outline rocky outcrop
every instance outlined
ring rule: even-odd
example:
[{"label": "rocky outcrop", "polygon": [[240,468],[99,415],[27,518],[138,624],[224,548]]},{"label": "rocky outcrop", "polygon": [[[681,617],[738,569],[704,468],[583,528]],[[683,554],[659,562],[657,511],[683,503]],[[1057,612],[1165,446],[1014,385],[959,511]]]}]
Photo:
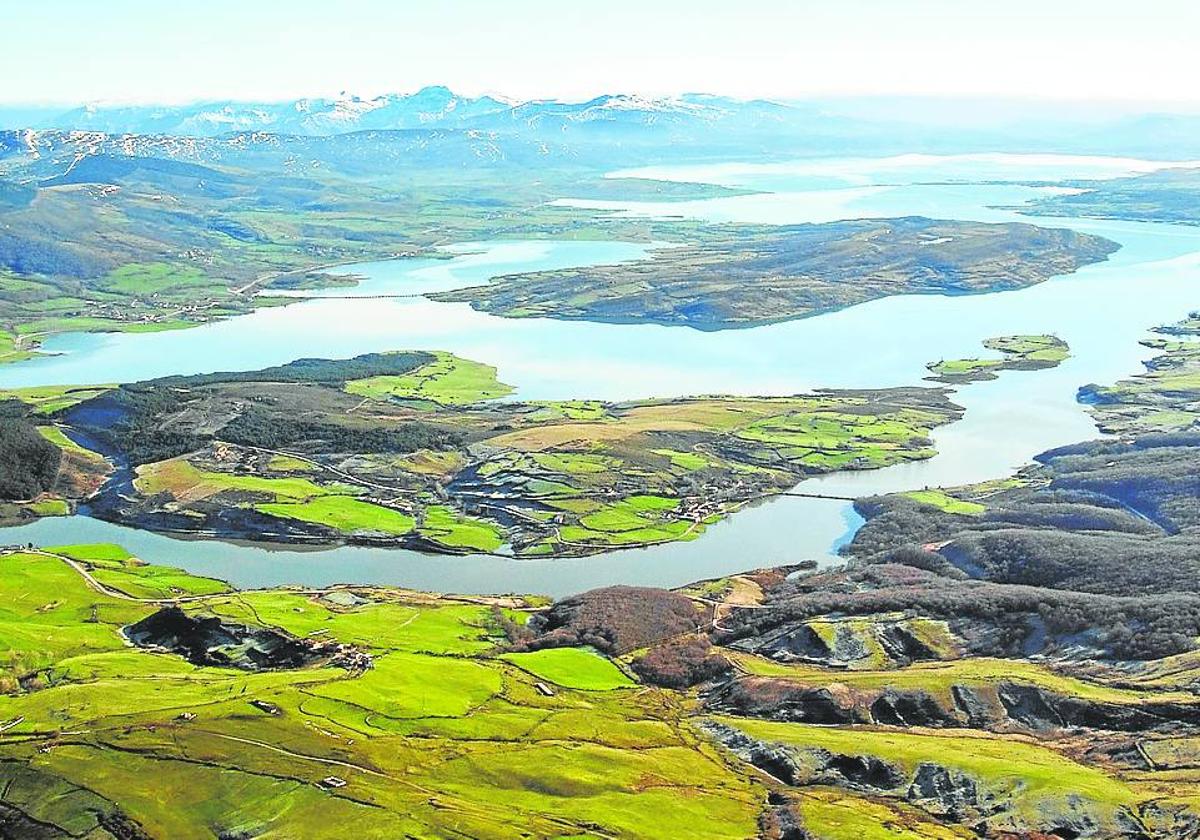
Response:
[{"label": "rocky outcrop", "polygon": [[801,686],[782,680],[748,677],[723,684],[705,697],[705,706],[710,711],[764,718],[772,720],[821,724],[849,724],[870,722],[866,715],[854,706],[852,700],[844,695],[839,698],[831,689]]},{"label": "rocky outcrop", "polygon": [[881,692],[854,691],[843,685],[816,686],[799,684],[789,680],[764,677],[744,677],[718,686],[704,696],[705,708],[710,711],[788,722],[800,722],[823,725],[868,724],[929,727],[956,727],[964,724],[953,709],[947,710],[932,696],[924,692],[888,689]]},{"label": "rocky outcrop", "polygon": [[1152,802],[1143,807],[1140,817],[1151,837],[1169,840],[1193,840],[1200,837],[1200,815],[1182,806],[1161,802]]},{"label": "rocky outcrop", "polygon": [[886,689],[870,706],[871,717],[876,723],[899,726],[950,727],[962,725],[959,720],[930,695],[919,691],[901,691]]},{"label": "rocky outcrop", "polygon": [[917,661],[942,659],[946,651],[939,652],[912,627],[908,618],[877,617],[870,620],[828,620],[791,622],[762,635],[753,635],[727,642],[729,647],[786,662],[799,661],[831,667],[901,667]]},{"label": "rocky outcrop", "polygon": [[134,645],[177,653],[195,665],[234,667],[249,671],[273,670],[306,667],[320,662],[339,665],[353,671],[365,670],[371,664],[368,656],[350,646],[331,642],[297,638],[280,630],[225,622],[220,617],[191,615],[172,605],[124,628],[124,634]]},{"label": "rocky outcrop", "polygon": [[702,728],[741,759],[777,779],[790,785],[820,784],[842,786],[867,791],[892,790],[903,784],[904,776],[901,769],[870,755],[859,756],[838,754],[822,749],[799,749],[778,744],[770,744],[754,739],[737,729],[717,722],[709,721],[702,724]]},{"label": "rocky outcrop", "polygon": [[797,661],[828,662],[834,654],[826,643],[808,624],[797,624],[767,639],[753,637],[735,642],[729,646],[736,649],[754,652],[767,657],[783,661]]},{"label": "rocky outcrop", "polygon": [[1164,833],[1150,833],[1140,817],[1122,806],[1110,809],[1075,794],[1049,799],[1039,799],[1036,810],[1019,801],[1021,786],[1014,788],[1004,782],[991,786],[964,771],[928,761],[909,769],[868,754],[852,755],[835,753],[822,748],[762,742],[731,726],[709,720],[702,726],[713,738],[742,759],[789,786],[830,785],[869,794],[901,798],[941,821],[966,826],[984,836],[1070,838],[1074,840],[1145,840],[1195,838],[1182,814],[1165,809],[1155,814],[1154,825],[1164,827]]},{"label": "rocky outcrop", "polygon": [[969,728],[990,729],[999,727],[1006,719],[1003,708],[999,704],[994,686],[981,686],[953,685],[951,689],[951,698],[960,720]]},{"label": "rocky outcrop", "polygon": [[876,634],[879,642],[893,662],[906,664],[911,662],[936,660],[940,658],[935,650],[902,623],[880,625]]},{"label": "rocky outcrop", "polygon": [[832,753],[824,749],[807,751],[809,757],[816,767],[811,778],[812,782],[842,786],[866,790],[890,790],[902,785],[904,778],[902,771],[896,767],[878,758],[867,755],[847,755]]},{"label": "rocky outcrop", "polygon": [[1064,728],[1066,724],[1051,703],[1047,701],[1047,693],[1033,686],[1010,684],[1003,684],[997,687],[997,696],[1004,708],[1006,714],[1009,718],[1030,728],[1042,730]]},{"label": "rocky outcrop", "polygon": [[787,748],[781,745],[767,744],[752,738],[739,730],[716,722],[709,721],[700,725],[702,729],[739,758],[776,779],[789,785],[800,783],[806,774],[802,772],[795,758]]},{"label": "rocky outcrop", "polygon": [[918,768],[908,787],[905,795],[906,799],[929,813],[957,823],[976,824],[1002,811],[1004,806],[994,795],[980,790],[975,780],[966,774],[948,769],[934,763],[922,763]]},{"label": "rocky outcrop", "polygon": [[768,806],[759,819],[759,840],[811,840],[811,835],[804,829],[803,822],[793,802],[787,797],[777,792],[771,792],[768,797]]},{"label": "rocky outcrop", "polygon": [[1113,732],[1190,733],[1200,731],[1200,699],[1195,703],[1160,701],[1113,703],[1062,695],[1033,685],[1011,682],[951,686],[948,699],[917,689],[860,689],[836,682],[836,673],[826,686],[775,677],[746,676],[716,684],[702,695],[708,711],[787,722],[800,722],[824,725],[875,724],[903,727],[942,728],[970,728],[997,731],[1027,730],[1038,733],[1079,728]]},{"label": "rocky outcrop", "polygon": [[1085,728],[1120,732],[1184,731],[1200,726],[1200,703],[1184,703],[1164,701],[1152,701],[1125,704],[1102,702],[1057,694],[1033,686],[1011,683],[1001,683],[997,688],[997,696],[1008,718],[1032,729],[1041,731],[1060,728]]}]

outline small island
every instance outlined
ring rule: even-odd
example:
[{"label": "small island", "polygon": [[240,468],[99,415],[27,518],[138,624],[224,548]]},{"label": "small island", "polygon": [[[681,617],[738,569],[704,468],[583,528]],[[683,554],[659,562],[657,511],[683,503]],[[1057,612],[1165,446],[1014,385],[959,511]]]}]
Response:
[{"label": "small island", "polygon": [[984,347],[1003,353],[1002,358],[996,359],[971,358],[939,361],[926,365],[932,374],[927,380],[950,384],[959,384],[996,379],[998,372],[1008,370],[1038,370],[1056,367],[1069,357],[1069,347],[1065,342],[1051,334],[1001,336],[982,341]]}]

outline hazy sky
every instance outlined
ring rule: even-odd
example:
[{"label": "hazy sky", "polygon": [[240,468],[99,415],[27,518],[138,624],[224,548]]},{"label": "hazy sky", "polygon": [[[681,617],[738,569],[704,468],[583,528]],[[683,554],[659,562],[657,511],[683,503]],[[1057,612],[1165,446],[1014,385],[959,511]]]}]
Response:
[{"label": "hazy sky", "polygon": [[217,98],[275,100],[301,96],[412,90],[427,84],[445,84],[463,93],[580,99],[606,91],[666,94],[693,91],[773,98],[881,94],[996,96],[1120,100],[1160,103],[1200,100],[1200,2],[1193,0],[622,0],[204,0],[196,3],[171,0],[0,0],[0,102],[172,102]]}]

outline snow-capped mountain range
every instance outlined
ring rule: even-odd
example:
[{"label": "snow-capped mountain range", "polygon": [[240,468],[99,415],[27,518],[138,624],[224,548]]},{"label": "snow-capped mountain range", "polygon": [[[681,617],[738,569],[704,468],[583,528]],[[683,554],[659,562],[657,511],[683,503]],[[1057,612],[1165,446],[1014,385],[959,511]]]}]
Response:
[{"label": "snow-capped mountain range", "polygon": [[984,130],[851,116],[817,102],[775,102],[696,94],[659,98],[613,93],[582,102],[539,100],[517,102],[489,96],[466,97],[439,85],[410,93],[363,97],[309,98],[277,103],[222,101],[181,105],[87,106],[64,111],[0,106],[0,161],[15,156],[68,161],[93,154],[165,158],[203,163],[233,163],[252,157],[281,157],[290,161],[338,159],[343,162],[394,160],[416,165],[439,164],[467,165],[481,160],[517,165],[555,159],[615,167],[664,161],[791,157],[835,152],[842,155],[982,151],[1063,152],[1190,160],[1200,156],[1200,116],[1188,114],[1145,115],[1083,125],[1050,117]]},{"label": "snow-capped mountain range", "polygon": [[369,130],[450,129],[502,130],[515,124],[525,127],[560,128],[572,122],[614,122],[652,124],[656,122],[718,121],[747,114],[779,120],[798,109],[763,101],[747,102],[697,94],[668,98],[650,98],[628,95],[604,95],[579,104],[550,101],[511,102],[488,96],[474,98],[461,96],[442,86],[430,86],[410,94],[391,94],[368,98],[346,95],[336,98],[306,98],[288,102],[260,103],[224,101],[178,105],[86,106],[54,114],[42,114],[33,124],[0,126],[8,129],[21,128],[98,131],[108,134],[139,134],[211,137],[237,132],[262,132],[309,136],[323,136]]}]

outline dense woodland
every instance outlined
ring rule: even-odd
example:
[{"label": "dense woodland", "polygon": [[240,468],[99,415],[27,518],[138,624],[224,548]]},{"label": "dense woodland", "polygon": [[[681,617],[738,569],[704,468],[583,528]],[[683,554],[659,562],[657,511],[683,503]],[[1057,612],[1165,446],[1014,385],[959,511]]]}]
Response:
[{"label": "dense woodland", "polygon": [[[979,515],[963,517],[900,495],[865,500],[858,507],[869,519],[849,548],[850,555],[866,562],[901,562],[942,573],[993,581],[1114,595],[1200,592],[1200,469],[1200,439],[1193,435],[1148,436],[1134,442],[1098,441],[1057,449],[1040,456],[1041,465],[1026,472],[1028,484],[985,498]],[[936,553],[921,549],[936,544]]]},{"label": "dense woodland", "polygon": [[[304,393],[289,393],[286,399],[273,398],[237,386],[265,383],[306,384],[338,386],[352,379],[408,373],[433,359],[425,353],[369,354],[346,360],[305,359],[261,371],[175,376],[121,387],[85,403],[70,412],[71,423],[81,426],[136,465],[167,459],[198,450],[216,440],[269,449],[305,444],[311,452],[407,453],[420,449],[445,449],[460,445],[463,437],[457,432],[429,423],[415,421],[386,426],[359,422],[332,423],[297,405]],[[163,419],[187,411],[189,405],[206,412],[217,404],[215,430],[165,423]]]},{"label": "dense woodland", "polygon": [[644,682],[668,688],[682,689],[716,679],[729,672],[733,666],[726,657],[714,651],[714,646],[706,636],[690,636],[656,646],[632,662],[632,669]]},{"label": "dense woodland", "polygon": [[516,639],[518,649],[587,645],[612,654],[623,654],[684,634],[695,633],[702,625],[703,617],[698,615],[692,601],[678,593],[653,588],[629,586],[613,586],[594,590],[559,601],[546,611],[531,618],[527,632]]},{"label": "dense woodland", "polygon": [[960,579],[897,564],[856,567],[830,575],[804,578],[779,586],[772,594],[772,609],[739,611],[722,625],[730,628],[716,635],[719,642],[735,642],[785,630],[789,624],[824,615],[868,616],[899,612],[948,620],[976,655],[1019,657],[1041,654],[1141,660],[1157,658],[1190,650],[1200,632],[1200,596],[1187,594],[1123,597]]},{"label": "dense woodland", "polygon": [[58,472],[61,458],[60,450],[41,436],[33,424],[26,418],[27,407],[16,401],[0,401],[0,500],[22,500],[32,498],[52,487]]},{"label": "dense woodland", "polygon": [[169,376],[125,387],[127,390],[152,391],[164,386],[179,389],[186,389],[218,384],[280,382],[339,385],[351,380],[386,375],[398,375],[410,372],[434,360],[434,354],[422,352],[391,352],[387,353],[369,353],[346,359],[301,358],[286,364],[250,371],[232,371],[204,374]]}]

